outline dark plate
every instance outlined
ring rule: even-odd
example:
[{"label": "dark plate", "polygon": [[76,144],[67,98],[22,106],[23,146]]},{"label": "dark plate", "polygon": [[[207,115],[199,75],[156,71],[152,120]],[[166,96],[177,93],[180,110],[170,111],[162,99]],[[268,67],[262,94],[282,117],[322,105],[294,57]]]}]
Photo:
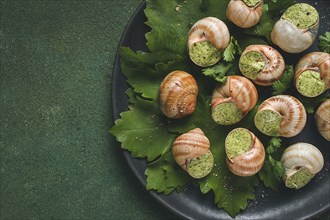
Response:
[{"label": "dark plate", "polygon": [[[259,184],[255,191],[256,199],[250,202],[247,208],[234,218],[239,219],[309,219],[330,209],[330,194],[329,159],[329,143],[319,135],[313,122],[313,115],[309,115],[307,125],[300,135],[290,140],[293,144],[298,141],[310,142],[319,147],[325,159],[325,165],[322,171],[306,186],[299,190],[293,190],[282,187],[279,192],[263,187],[263,184]],[[173,193],[168,196],[151,191],[149,191],[154,198],[170,210],[179,216],[188,219],[232,219],[223,209],[218,209],[214,203],[214,197],[212,192],[205,195],[201,194],[197,187],[190,186],[183,192],[177,193]],[[142,50],[147,51],[144,34],[151,30],[143,23],[147,20],[144,14],[145,3],[142,3],[138,8],[131,18],[122,36],[119,47],[123,46],[127,46],[134,50]],[[120,64],[120,53],[118,49],[115,63],[112,81],[112,94],[113,116],[115,121],[120,117],[120,113],[128,109],[127,99],[125,92],[128,87],[126,80],[121,71]],[[326,0],[320,0],[318,1],[298,1],[310,3],[315,6],[320,14],[320,28],[319,33],[324,33],[329,27],[330,2]],[[129,165],[141,183],[146,186],[146,179],[144,173],[146,166],[146,160],[132,158],[128,152],[124,150],[124,155]],[[289,55],[288,59],[293,63],[298,59],[298,55]],[[304,53],[318,50],[315,42],[312,47]]]}]

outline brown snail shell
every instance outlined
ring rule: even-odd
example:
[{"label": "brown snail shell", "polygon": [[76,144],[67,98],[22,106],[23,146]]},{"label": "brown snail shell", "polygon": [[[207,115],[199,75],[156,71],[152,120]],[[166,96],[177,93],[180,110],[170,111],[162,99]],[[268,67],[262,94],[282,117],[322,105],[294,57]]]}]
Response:
[{"label": "brown snail shell", "polygon": [[198,88],[197,83],[193,76],[188,73],[183,71],[178,70],[170,73],[165,77],[160,86],[160,107],[162,112],[169,118],[181,118],[191,114],[194,112],[197,100]]},{"label": "brown snail shell", "polygon": [[[225,125],[234,124],[240,120],[255,106],[258,99],[258,94],[256,88],[252,82],[248,79],[244,77],[235,75],[233,76],[228,76],[226,82],[217,86],[213,91],[211,103],[212,115],[213,118],[217,123]],[[235,122],[231,123],[232,122],[225,123],[218,121],[215,117],[215,113],[220,106],[219,105],[225,103],[233,103],[236,107],[241,113],[243,117],[235,119]]]},{"label": "brown snail shell", "polygon": [[[243,52],[240,59],[239,63],[239,67],[241,72],[245,77],[250,78],[254,82],[259,85],[264,86],[268,86],[274,84],[272,83],[281,78],[285,70],[285,62],[281,54],[277,50],[272,47],[268,45],[249,45]],[[243,63],[243,59],[246,54],[251,52],[256,52],[262,55],[264,66],[256,75],[255,77],[251,77],[245,70],[244,66],[253,67],[254,63]],[[260,62],[260,60],[256,60],[255,62]]]},{"label": "brown snail shell", "polygon": [[317,127],[317,128],[320,133],[326,140],[330,141],[330,99],[328,99],[322,103],[318,108],[315,114],[315,119]]},{"label": "brown snail shell", "polygon": [[262,0],[254,6],[248,6],[244,1],[240,0],[231,0],[228,5],[227,7],[226,14],[227,18],[231,21],[236,25],[243,28],[249,28],[257,24],[259,21],[262,15],[262,8],[263,2]]},{"label": "brown snail shell", "polygon": [[[325,90],[330,89],[330,54],[323,52],[313,52],[307,54],[300,59],[296,65],[295,70],[295,75],[294,77],[295,85],[298,91],[299,92],[303,95],[309,97],[314,97],[319,95],[325,91]],[[314,95],[312,95],[302,94],[302,93],[299,89],[298,78],[306,71],[312,71],[320,74],[320,79],[325,83],[325,87],[324,90],[319,92]]]},{"label": "brown snail shell", "polygon": [[258,130],[265,134],[265,135],[272,136],[293,137],[301,132],[305,125],[307,120],[307,115],[304,107],[302,103],[296,98],[292,96],[288,95],[279,95],[268,98],[264,101],[259,107],[257,112],[255,116],[255,124]]},{"label": "brown snail shell", "polygon": [[[181,135],[176,138],[173,144],[172,151],[173,156],[177,164],[179,165],[193,177],[196,178],[201,178],[207,175],[211,170],[213,166],[213,156],[210,150],[210,143],[209,139],[205,136],[204,132],[199,128],[194,129],[189,131]],[[190,163],[196,158],[202,157],[207,154],[211,157],[209,159],[210,164],[201,172],[202,173],[197,175],[190,172],[189,167],[190,169]]]},{"label": "brown snail shell", "polygon": [[[229,133],[225,141],[225,147],[227,155],[226,164],[230,171],[236,175],[241,176],[251,176],[259,172],[263,165],[265,160],[265,150],[263,145],[259,139],[250,131],[244,128],[236,128]],[[229,152],[228,140],[229,136],[235,132],[239,131],[239,130],[247,132],[251,139],[247,150],[233,157],[229,157],[228,150]],[[236,146],[243,142],[239,139],[236,139],[235,147]],[[234,136],[233,138],[238,138]]]}]

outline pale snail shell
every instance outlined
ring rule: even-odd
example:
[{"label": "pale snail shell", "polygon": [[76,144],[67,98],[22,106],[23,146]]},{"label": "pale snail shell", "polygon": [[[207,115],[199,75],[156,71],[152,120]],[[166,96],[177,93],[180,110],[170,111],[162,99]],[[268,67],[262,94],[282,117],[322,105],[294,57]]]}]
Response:
[{"label": "pale snail shell", "polygon": [[[200,42],[210,42],[217,50],[222,51],[228,46],[230,39],[230,34],[228,28],[224,22],[217,18],[213,17],[207,17],[197,21],[191,28],[188,34],[188,50],[189,52],[194,45],[194,44]],[[200,64],[190,57],[195,64],[205,67],[206,66],[210,66],[218,62],[220,60],[219,59],[214,61],[213,63],[205,64]]]},{"label": "pale snail shell", "polygon": [[[176,138],[173,144],[172,151],[173,157],[177,164],[179,165],[193,177],[196,178],[201,178],[205,176],[210,173],[213,167],[213,156],[210,150],[210,143],[209,139],[205,136],[204,132],[199,128],[192,129],[188,132],[181,135]],[[203,159],[208,161],[207,165],[203,166],[202,170],[198,173],[195,173],[190,170],[190,166],[193,160],[204,157],[207,156],[208,158]]]},{"label": "pale snail shell", "polygon": [[301,132],[305,125],[307,120],[307,115],[304,107],[302,103],[296,98],[292,96],[288,95],[278,95],[269,98],[264,101],[259,107],[257,112],[255,116],[255,124],[258,130],[266,135],[270,136],[274,136],[291,137],[295,136]]},{"label": "pale snail shell", "polygon": [[[322,153],[314,146],[308,143],[304,143],[300,142],[302,143],[297,143],[290,146],[283,152],[281,160],[284,166],[285,170],[285,174],[283,177],[286,187],[298,189],[306,185],[312,177],[316,174],[321,171],[324,165],[324,159]],[[294,175],[299,175],[299,172],[305,172],[308,177],[302,180],[302,177],[295,179]]]},{"label": "pale snail shell", "polygon": [[[313,52],[307,54],[300,59],[296,65],[295,70],[295,77],[294,75],[295,86],[300,93],[305,96],[310,97],[314,97],[319,95],[325,91],[325,90],[330,89],[330,54],[322,52]],[[322,85],[323,89],[319,91],[313,93],[316,93],[314,94],[306,94],[306,92],[304,92],[300,91],[299,87],[298,78],[306,71],[311,71],[315,73],[319,74],[320,79],[324,85]],[[314,89],[318,86],[316,85],[311,84],[309,89]]]},{"label": "pale snail shell", "polygon": [[[226,161],[227,166],[232,173],[239,176],[251,176],[255,174],[260,171],[264,163],[265,159],[265,150],[263,145],[259,139],[250,131],[244,128],[236,128],[229,133],[225,141],[225,148],[227,156]],[[250,140],[250,143],[244,147],[249,147],[233,157],[229,156],[229,148],[234,146],[229,146],[228,138],[235,132],[243,132],[249,136]],[[238,138],[231,144],[236,146],[243,143],[246,140],[241,140],[234,135],[233,139],[234,138]]]},{"label": "pale snail shell", "polygon": [[[244,77],[235,75],[236,76],[228,76],[226,82],[217,86],[214,90],[212,94],[211,106],[213,119],[219,124],[226,125],[233,124],[238,122],[255,106],[258,99],[258,93],[253,83],[248,79]],[[221,108],[221,104],[225,103],[233,103],[241,115],[239,118],[235,118],[234,121],[224,118],[224,120],[218,118],[218,113],[229,117],[230,115],[225,112],[222,112]]]},{"label": "pale snail shell", "polygon": [[197,83],[193,76],[186,72],[177,70],[170,73],[164,78],[160,86],[160,107],[162,112],[169,118],[181,118],[191,114],[194,112],[197,100],[198,88]]},{"label": "pale snail shell", "polygon": [[[317,13],[317,20],[315,24],[308,28],[303,28],[301,29],[291,22],[287,20],[283,19],[283,14],[281,19],[276,22],[272,30],[271,35],[271,40],[274,44],[278,46],[283,50],[289,53],[298,53],[302,52],[310,47],[314,41],[317,35],[319,26],[319,20],[317,11],[311,6]],[[296,5],[306,5],[308,4],[302,3]],[[295,6],[295,5],[291,6],[291,7]]]},{"label": "pale snail shell", "polygon": [[317,127],[317,128],[320,133],[326,140],[330,141],[330,99],[328,99],[322,103],[318,108],[315,114],[315,119]]},{"label": "pale snail shell", "polygon": [[[245,49],[240,57],[239,66],[241,72],[244,76],[250,78],[254,82],[259,85],[264,86],[268,86],[274,84],[272,83],[281,78],[285,70],[285,62],[281,54],[277,50],[272,47],[268,45],[250,45]],[[261,62],[265,64],[256,75],[252,76],[247,72],[246,67],[252,69],[256,62]],[[255,61],[255,63],[246,63],[244,57],[254,52],[261,55],[263,60],[255,59],[257,60],[250,61],[250,59],[247,61],[251,62]]]},{"label": "pale snail shell", "polygon": [[253,6],[249,6],[242,0],[231,0],[228,5],[227,7],[226,14],[227,18],[231,21],[236,25],[243,28],[249,28],[257,24],[259,21],[262,15],[262,10],[263,0],[262,0],[255,5]]}]

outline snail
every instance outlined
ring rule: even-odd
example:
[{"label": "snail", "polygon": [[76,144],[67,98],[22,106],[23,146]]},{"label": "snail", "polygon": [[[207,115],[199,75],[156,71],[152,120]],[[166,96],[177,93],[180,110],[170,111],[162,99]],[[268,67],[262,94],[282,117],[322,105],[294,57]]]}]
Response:
[{"label": "snail", "polygon": [[250,131],[244,128],[236,128],[230,132],[227,136],[225,140],[225,150],[227,155],[226,162],[227,166],[232,173],[239,176],[251,176],[259,172],[263,165],[265,160],[265,150],[263,145],[259,139]]},{"label": "snail", "polygon": [[283,50],[289,53],[299,53],[307,49],[311,46],[315,39],[317,35],[319,26],[319,15],[316,9],[312,6],[308,4],[304,3],[298,3],[291,6],[285,11],[281,17],[275,24],[272,30],[271,35],[271,40],[274,44],[278,46]]},{"label": "snail", "polygon": [[177,164],[179,164],[184,170],[188,172],[188,174],[194,178],[200,178],[204,177],[210,173],[213,167],[214,161],[213,155],[210,150],[210,143],[208,139],[200,128],[196,128],[181,135],[176,138],[173,144],[172,151],[173,156]]},{"label": "snail", "polygon": [[190,59],[197,65],[204,67],[213,65],[218,62],[221,58],[221,52],[228,46],[230,39],[230,34],[228,29],[225,23],[217,18],[213,17],[206,17],[196,22],[191,28],[188,35],[188,50]]},{"label": "snail", "polygon": [[217,86],[213,91],[212,97],[211,104],[212,117],[215,122],[221,125],[229,125],[234,124],[238,122],[255,106],[258,99],[258,94],[256,88],[252,82],[248,79],[244,77],[234,75],[236,76],[228,76],[226,82]]},{"label": "snail", "polygon": [[285,62],[281,54],[277,50],[270,46],[266,45],[249,45],[243,52],[240,58],[239,63],[239,68],[242,74],[253,81],[257,84],[263,86],[267,86],[272,85],[272,83],[281,78],[285,70]]},{"label": "snail", "polygon": [[283,152],[281,160],[284,166],[285,170],[285,174],[283,177],[286,187],[291,188],[298,189],[304,186],[319,172],[320,172],[324,165],[324,159],[322,153],[314,146],[308,143],[301,142],[292,145],[285,149],[285,151]]},{"label": "snail", "polygon": [[257,24],[259,21],[262,15],[262,10],[263,0],[256,0],[252,1],[248,0],[231,0],[228,5],[227,7],[226,14],[227,18],[231,21],[236,25],[242,28],[249,28]]},{"label": "snail", "polygon": [[330,141],[330,99],[328,99],[322,103],[318,108],[315,114],[315,119],[317,127],[317,128],[320,133],[326,140]]},{"label": "snail", "polygon": [[322,52],[313,52],[308,54],[307,54],[300,59],[297,64],[295,68],[295,74],[294,76],[295,86],[298,92],[304,96],[309,97],[315,97],[321,94],[325,91],[330,88],[330,54]]},{"label": "snail", "polygon": [[162,112],[169,118],[181,118],[191,114],[194,112],[197,100],[198,88],[197,83],[193,76],[188,73],[183,71],[178,70],[170,73],[165,77],[161,83],[160,88],[160,107]]},{"label": "snail", "polygon": [[302,103],[296,98],[292,96],[288,95],[279,95],[268,98],[264,101],[259,107],[254,119],[254,123],[258,130],[264,134],[269,136],[273,136],[292,137],[300,133],[306,124],[307,116],[305,109]]}]

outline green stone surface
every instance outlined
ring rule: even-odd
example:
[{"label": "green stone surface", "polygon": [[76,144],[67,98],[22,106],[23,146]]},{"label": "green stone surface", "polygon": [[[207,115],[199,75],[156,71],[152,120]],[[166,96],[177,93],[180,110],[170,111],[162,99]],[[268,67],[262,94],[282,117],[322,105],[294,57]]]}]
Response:
[{"label": "green stone surface", "polygon": [[1,26],[0,37],[1,63],[0,84],[0,220],[53,219],[66,219],[70,220],[81,219],[142,219],[177,219],[173,214],[155,200],[145,189],[130,169],[119,146],[108,131],[113,124],[111,106],[111,78],[115,56],[121,35],[131,15],[142,1],[138,0],[109,1],[99,0],[67,1],[1,0],[0,5]]}]

